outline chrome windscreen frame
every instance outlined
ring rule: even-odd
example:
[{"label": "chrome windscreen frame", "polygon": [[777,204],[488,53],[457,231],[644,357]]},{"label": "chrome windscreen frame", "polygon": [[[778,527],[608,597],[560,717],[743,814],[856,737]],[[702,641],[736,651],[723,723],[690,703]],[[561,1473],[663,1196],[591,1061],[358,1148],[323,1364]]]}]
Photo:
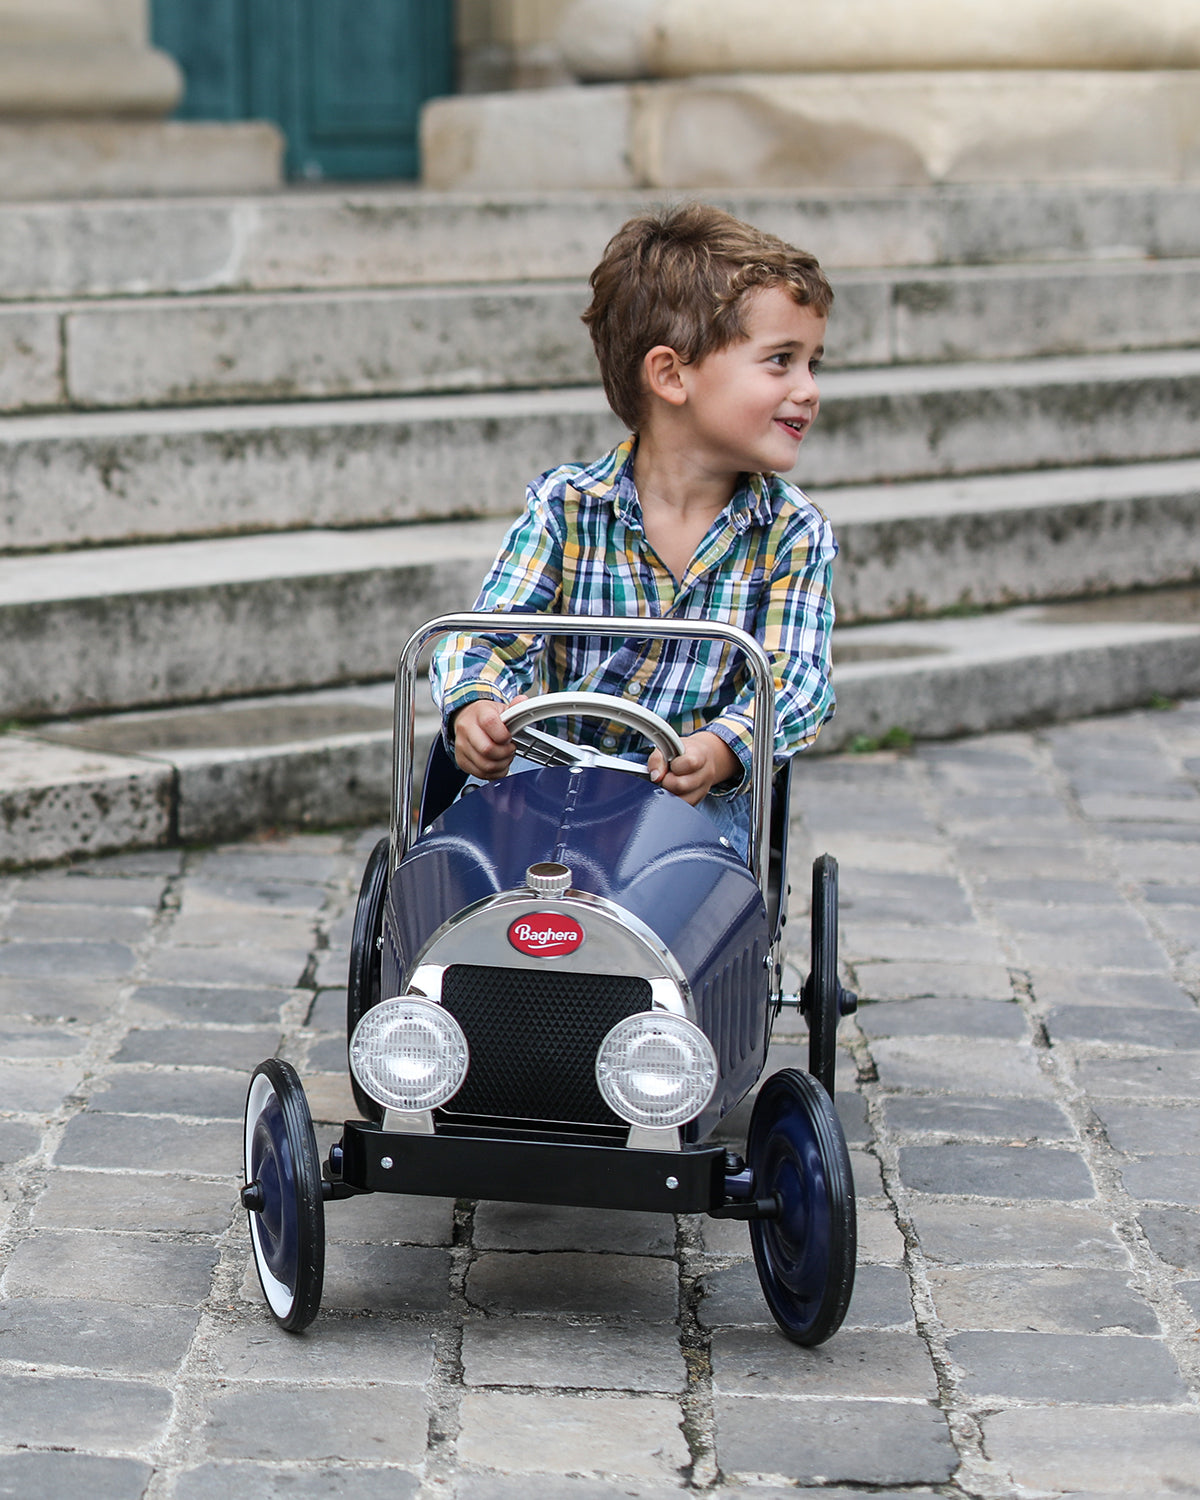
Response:
[{"label": "chrome windscreen frame", "polygon": [[439,616],[416,631],[402,649],[396,671],[393,746],[393,787],[389,876],[393,875],[411,840],[415,744],[415,681],[420,655],[429,642],[455,634],[598,636],[660,640],[678,639],[716,641],[741,651],[753,680],[755,701],[752,751],[751,816],[748,864],[766,901],[766,866],[769,849],[770,799],[773,766],[775,699],[771,665],[759,641],[741,629],[715,621],[653,619],[642,617],[570,616],[548,614],[466,612]]}]

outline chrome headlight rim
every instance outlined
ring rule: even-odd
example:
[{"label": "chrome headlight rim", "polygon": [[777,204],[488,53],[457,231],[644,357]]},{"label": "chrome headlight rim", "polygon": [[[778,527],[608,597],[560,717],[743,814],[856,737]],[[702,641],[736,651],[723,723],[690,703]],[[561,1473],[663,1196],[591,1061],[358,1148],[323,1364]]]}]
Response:
[{"label": "chrome headlight rim", "polygon": [[697,1118],[709,1104],[717,1088],[719,1068],[715,1052],[706,1034],[693,1022],[677,1014],[655,1008],[625,1017],[610,1029],[598,1048],[595,1069],[597,1086],[608,1107],[628,1125],[646,1129],[679,1127]]},{"label": "chrome headlight rim", "polygon": [[470,1064],[468,1040],[456,1018],[436,1002],[412,993],[384,1000],[363,1014],[348,1045],[350,1069],[363,1090],[385,1109],[416,1115],[437,1108],[449,1100],[462,1086]]}]

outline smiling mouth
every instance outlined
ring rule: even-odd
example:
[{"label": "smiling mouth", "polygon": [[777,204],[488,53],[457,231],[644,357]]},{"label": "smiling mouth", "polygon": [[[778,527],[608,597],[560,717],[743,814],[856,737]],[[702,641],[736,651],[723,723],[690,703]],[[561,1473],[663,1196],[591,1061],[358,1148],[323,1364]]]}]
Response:
[{"label": "smiling mouth", "polygon": [[798,438],[802,438],[804,435],[806,424],[798,421],[791,421],[787,419],[776,419],[781,425]]}]

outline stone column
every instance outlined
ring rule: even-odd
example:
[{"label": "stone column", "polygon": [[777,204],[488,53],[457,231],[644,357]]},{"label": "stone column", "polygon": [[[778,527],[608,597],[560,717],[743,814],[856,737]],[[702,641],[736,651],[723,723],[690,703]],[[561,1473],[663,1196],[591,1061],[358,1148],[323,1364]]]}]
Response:
[{"label": "stone column", "polygon": [[475,99],[438,101],[427,108],[424,133],[427,182],[441,187],[702,189],[706,187],[857,188],[964,182],[1174,182],[1200,179],[1200,0],[569,0],[558,36],[564,61],[588,86]]},{"label": "stone column", "polygon": [[275,127],[258,122],[207,125],[165,121],[182,92],[182,77],[175,61],[148,43],[148,0],[0,0],[0,198],[45,197],[156,192],[241,190],[273,186],[279,182],[281,143]]}]

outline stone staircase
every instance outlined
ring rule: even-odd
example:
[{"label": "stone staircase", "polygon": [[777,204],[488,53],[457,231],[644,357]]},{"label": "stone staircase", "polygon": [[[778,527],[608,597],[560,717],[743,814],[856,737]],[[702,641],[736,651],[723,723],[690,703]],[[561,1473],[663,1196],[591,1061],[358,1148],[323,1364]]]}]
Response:
[{"label": "stone staircase", "polygon": [[[599,391],[581,312],[586,275],[612,231],[645,200],[621,194],[507,197],[317,190],[258,198],[0,206],[0,722],[0,864],[173,839],[210,840],[278,822],[326,824],[380,816],[390,778],[390,676],[401,641],[429,614],[467,604],[528,479],[552,461],[596,455],[621,434]],[[821,418],[795,476],[831,514],[839,535],[838,717],[821,738],[825,750],[899,731],[941,736],[1114,709],[1200,689],[1200,189],[960,189],[796,198],[767,192],[718,197],[734,211],[818,252],[837,289]]]}]

